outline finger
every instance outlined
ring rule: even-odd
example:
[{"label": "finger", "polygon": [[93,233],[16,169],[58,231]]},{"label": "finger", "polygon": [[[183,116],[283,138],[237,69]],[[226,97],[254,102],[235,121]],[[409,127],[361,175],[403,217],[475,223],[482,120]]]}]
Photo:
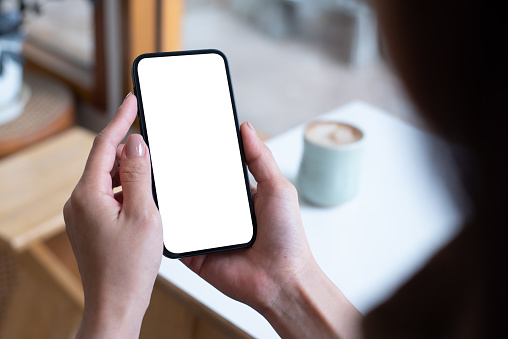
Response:
[{"label": "finger", "polygon": [[180,261],[184,264],[190,269],[197,274],[200,275],[201,272],[201,268],[208,255],[206,253],[205,255],[201,255],[188,257],[181,258]]},{"label": "finger", "polygon": [[121,144],[117,146],[116,153],[116,158],[112,169],[110,173],[112,182],[112,188],[115,188],[120,186],[121,185],[120,181],[119,172],[119,168],[122,152],[125,144]]},{"label": "finger", "polygon": [[275,184],[277,181],[285,179],[276,163],[271,152],[268,148],[258,137],[256,132],[249,122],[241,124],[241,129],[242,137],[246,160],[249,170],[256,180],[258,184],[269,183]]},{"label": "finger", "polygon": [[123,149],[125,145],[126,144],[121,144],[117,146],[116,153],[116,157],[119,161],[120,160],[122,155]]},{"label": "finger", "polygon": [[251,183],[250,184],[251,194],[254,196],[257,192],[257,186]]},{"label": "finger", "polygon": [[151,175],[151,166],[147,147],[141,135],[137,134],[131,134],[128,139],[123,151],[119,169],[119,174],[122,187],[123,197],[123,204],[122,213],[129,215],[136,216],[134,217],[145,215],[147,211],[151,211],[151,208],[155,206],[152,194]]},{"label": "finger", "polygon": [[119,169],[120,161],[117,159],[116,158],[113,168],[110,173],[111,175],[111,188],[115,188],[121,186],[121,183],[119,175]]},{"label": "finger", "polygon": [[110,173],[113,167],[116,156],[117,147],[126,135],[136,116],[137,112],[137,101],[135,95],[129,95],[125,100],[118,110],[115,116],[105,129],[96,137],[86,164],[83,176],[83,180],[89,180],[92,185],[98,185],[98,187],[107,187],[111,179]]}]

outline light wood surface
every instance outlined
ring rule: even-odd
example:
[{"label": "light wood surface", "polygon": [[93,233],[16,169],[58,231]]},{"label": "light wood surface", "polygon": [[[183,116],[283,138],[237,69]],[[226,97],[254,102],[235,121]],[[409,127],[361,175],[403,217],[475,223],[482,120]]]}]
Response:
[{"label": "light wood surface", "polygon": [[65,201],[69,198],[73,188],[81,176],[89,151],[93,142],[94,134],[82,128],[76,127],[15,154],[0,160],[0,240],[6,244],[15,251],[21,251],[34,241],[43,240],[64,230],[64,224],[62,210]]}]

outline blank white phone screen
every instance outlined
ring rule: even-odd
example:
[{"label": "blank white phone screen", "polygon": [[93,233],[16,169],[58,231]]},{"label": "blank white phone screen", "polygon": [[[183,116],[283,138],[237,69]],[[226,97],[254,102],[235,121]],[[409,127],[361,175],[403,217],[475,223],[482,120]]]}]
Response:
[{"label": "blank white phone screen", "polygon": [[154,179],[163,227],[164,244],[169,251],[177,254],[248,243],[253,235],[253,227],[236,129],[232,103],[229,90],[225,60],[219,55],[214,53],[143,58],[138,65],[138,76],[146,127],[151,155]]}]

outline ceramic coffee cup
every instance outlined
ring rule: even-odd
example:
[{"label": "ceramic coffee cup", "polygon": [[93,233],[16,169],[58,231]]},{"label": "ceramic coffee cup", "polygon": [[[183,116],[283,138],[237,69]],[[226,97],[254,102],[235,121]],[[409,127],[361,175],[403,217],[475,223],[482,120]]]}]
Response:
[{"label": "ceramic coffee cup", "polygon": [[306,200],[317,205],[328,206],[337,205],[350,200],[356,196],[359,185],[364,143],[364,133],[358,128],[349,124],[330,121],[317,121],[311,123],[306,127],[304,137],[304,149],[297,180],[298,193]]}]

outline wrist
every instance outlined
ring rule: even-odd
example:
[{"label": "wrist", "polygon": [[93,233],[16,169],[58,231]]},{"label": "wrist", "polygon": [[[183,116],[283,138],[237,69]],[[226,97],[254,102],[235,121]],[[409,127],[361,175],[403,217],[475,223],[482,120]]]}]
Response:
[{"label": "wrist", "polygon": [[139,336],[141,325],[144,315],[148,306],[147,302],[142,301],[130,298],[106,298],[90,300],[85,299],[85,305],[82,322],[78,333],[77,338],[116,338],[138,338]]},{"label": "wrist", "polygon": [[292,270],[278,270],[276,275],[267,274],[261,278],[258,277],[257,287],[256,302],[249,305],[252,307],[267,319],[274,316],[280,312],[280,310],[285,308],[289,301],[300,296],[305,287],[307,277],[313,274],[318,270],[320,270],[315,260],[311,257],[306,264],[296,271]]},{"label": "wrist", "polygon": [[348,338],[358,338],[359,324],[362,316],[356,309],[321,269],[313,258],[308,264],[291,279],[287,281],[285,285],[281,285],[276,298],[264,309],[262,314],[282,337],[312,337],[331,338],[335,337]]},{"label": "wrist", "polygon": [[322,282],[322,271],[314,260],[312,258],[306,266],[292,276],[288,276],[277,279],[274,283],[277,287],[277,293],[273,293],[273,297],[269,300],[265,300],[263,311],[260,313],[266,318],[278,318],[283,317],[285,312],[290,308],[295,306],[299,302],[305,299],[308,295],[309,285],[314,282],[316,289]]},{"label": "wrist", "polygon": [[253,294],[254,298],[250,300],[243,301],[266,318],[275,312],[281,307],[290,296],[297,293],[304,281],[305,277],[309,275],[308,271],[315,271],[314,265],[319,269],[313,258],[310,256],[308,261],[298,269],[289,269],[290,265],[275,271],[277,273],[263,271],[263,274],[256,274],[256,280],[254,285]]}]

